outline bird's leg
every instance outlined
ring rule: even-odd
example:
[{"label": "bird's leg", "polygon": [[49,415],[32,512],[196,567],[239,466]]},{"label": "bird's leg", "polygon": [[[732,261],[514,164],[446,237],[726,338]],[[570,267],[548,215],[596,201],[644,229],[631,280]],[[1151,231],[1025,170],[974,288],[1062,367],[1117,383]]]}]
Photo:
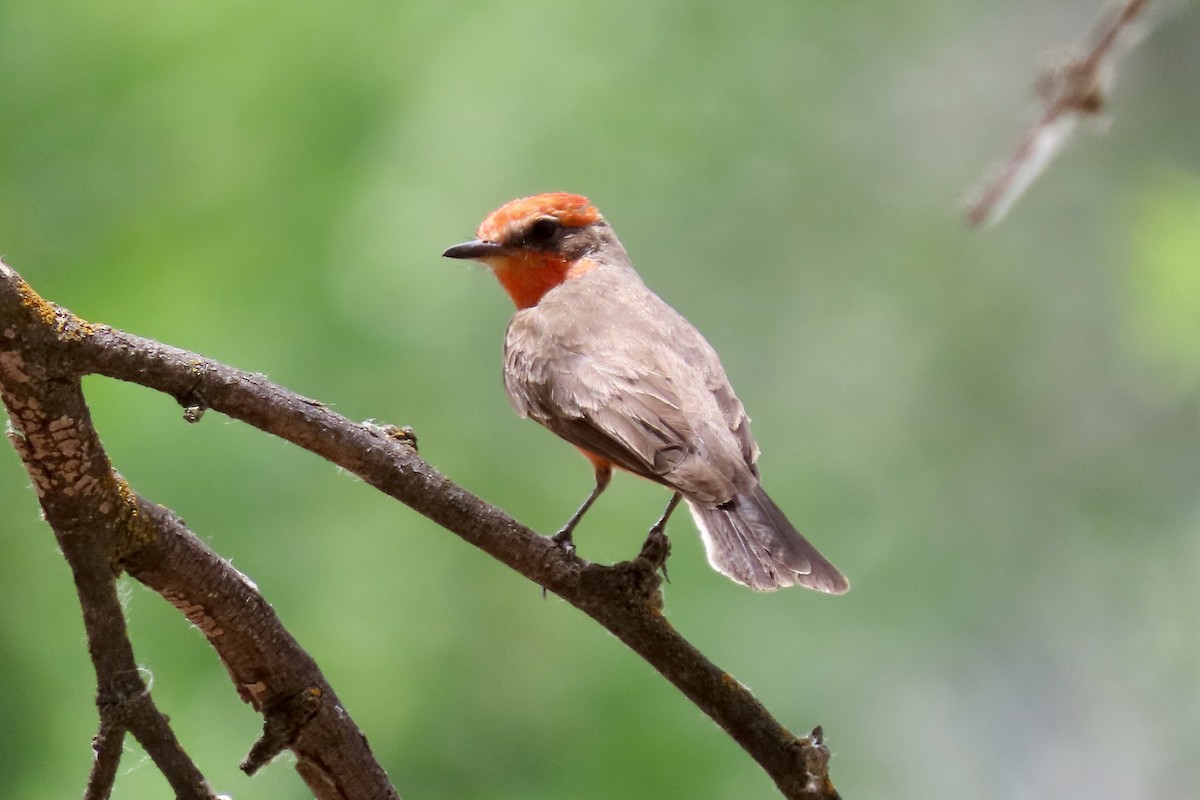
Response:
[{"label": "bird's leg", "polygon": [[682,497],[680,492],[675,492],[661,516],[651,528],[649,532],[652,534],[660,534],[665,533],[665,527],[670,517],[680,502]]},{"label": "bird's leg", "polygon": [[670,543],[665,531],[666,524],[671,515],[682,499],[680,492],[675,492],[664,511],[658,520],[650,529],[638,557],[653,565],[656,570],[661,569],[664,579],[669,580],[666,565],[666,561],[670,551]]},{"label": "bird's leg", "polygon": [[573,530],[582,517],[608,485],[611,479],[612,468],[606,464],[597,464],[595,471],[595,484],[590,494],[562,528],[556,533],[551,538],[569,553],[574,551],[574,545],[572,537]]}]

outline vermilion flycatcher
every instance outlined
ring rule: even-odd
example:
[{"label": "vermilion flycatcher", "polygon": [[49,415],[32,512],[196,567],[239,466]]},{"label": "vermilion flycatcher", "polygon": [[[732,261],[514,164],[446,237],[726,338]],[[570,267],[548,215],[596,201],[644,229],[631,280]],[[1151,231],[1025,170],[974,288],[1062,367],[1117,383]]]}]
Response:
[{"label": "vermilion flycatcher", "polygon": [[797,584],[835,595],[847,591],[850,583],[795,529],[761,487],[756,462],[759,454],[744,408],[735,395],[715,351],[692,325],[644,285],[612,228],[584,196],[554,192],[511,201],[490,214],[477,229],[477,239],[447,249],[445,257],[476,260],[490,267],[517,307],[506,333],[504,379],[509,399],[519,416],[532,418],[581,450],[595,467],[595,488],[555,538],[569,546],[574,527],[610,481],[613,465],[668,487],[676,492],[654,529],[660,532],[681,496],[688,503],[702,536],[711,566],[739,583],[764,591]]}]

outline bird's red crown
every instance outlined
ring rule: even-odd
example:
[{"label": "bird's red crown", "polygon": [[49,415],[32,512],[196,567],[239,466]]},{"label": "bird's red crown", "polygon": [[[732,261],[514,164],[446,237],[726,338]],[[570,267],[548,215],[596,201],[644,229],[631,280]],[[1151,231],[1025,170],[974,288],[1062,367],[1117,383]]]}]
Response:
[{"label": "bird's red crown", "polygon": [[539,217],[553,217],[566,227],[583,227],[601,220],[602,216],[585,196],[562,192],[541,194],[512,200],[497,209],[487,216],[477,230],[478,239],[489,241],[503,241],[508,233]]}]

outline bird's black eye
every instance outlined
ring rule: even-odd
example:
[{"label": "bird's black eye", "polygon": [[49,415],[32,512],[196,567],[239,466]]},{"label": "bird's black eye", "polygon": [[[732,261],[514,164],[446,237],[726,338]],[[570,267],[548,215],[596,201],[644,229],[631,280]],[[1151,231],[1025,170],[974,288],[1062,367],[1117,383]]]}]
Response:
[{"label": "bird's black eye", "polygon": [[551,241],[557,234],[560,229],[559,221],[552,217],[542,217],[533,221],[529,226],[526,232],[525,237],[526,242],[532,244],[542,244]]}]

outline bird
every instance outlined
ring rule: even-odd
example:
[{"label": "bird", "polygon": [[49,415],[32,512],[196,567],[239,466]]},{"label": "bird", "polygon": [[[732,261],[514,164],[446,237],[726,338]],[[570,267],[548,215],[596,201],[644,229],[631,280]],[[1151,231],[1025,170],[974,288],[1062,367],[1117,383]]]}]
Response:
[{"label": "bird", "polygon": [[761,451],[750,433],[749,420],[715,351],[694,326],[644,284],[611,225],[584,195],[552,192],[511,200],[490,213],[476,229],[476,238],[448,248],[443,257],[473,260],[489,267],[517,307],[505,333],[503,378],[508,398],[518,416],[533,419],[581,451],[594,467],[594,488],[553,539],[574,551],[573,532],[579,521],[609,484],[615,467],[674,490],[668,506],[650,531],[662,533],[679,500],[686,502],[699,529],[711,567],[738,583],[762,592],[797,585],[834,595],[848,591],[850,582],[800,534],[762,488],[757,463]]}]

